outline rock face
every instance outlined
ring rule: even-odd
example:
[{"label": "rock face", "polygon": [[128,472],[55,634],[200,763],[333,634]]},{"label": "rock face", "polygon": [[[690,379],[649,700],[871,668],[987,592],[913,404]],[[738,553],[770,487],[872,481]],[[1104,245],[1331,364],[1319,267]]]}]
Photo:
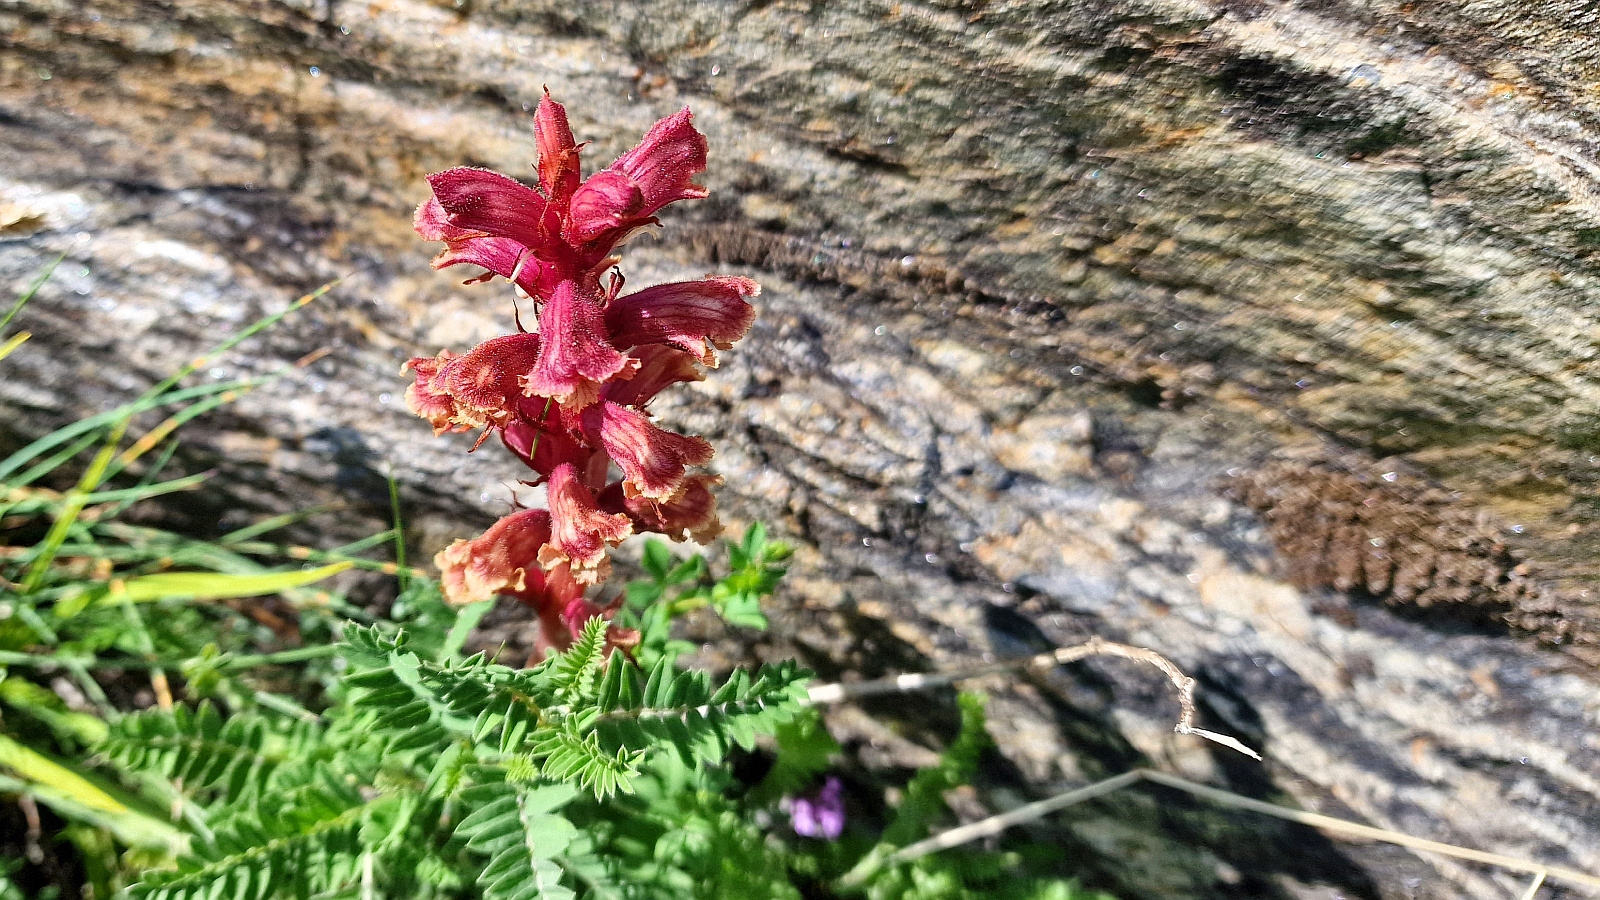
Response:
[{"label": "rock face", "polygon": [[[529,110],[545,84],[568,105],[592,166],[622,151],[652,120],[688,102],[712,141],[711,200],[669,219],[665,242],[630,245],[625,269],[639,284],[733,267],[766,285],[758,328],[711,379],[660,407],[663,417],[713,437],[732,517],[761,517],[801,545],[778,644],[754,652],[800,652],[825,675],[952,666],[1102,635],[1160,649],[1200,678],[1210,724],[1264,749],[1262,768],[1170,735],[1175,705],[1155,676],[1112,662],[985,684],[1007,762],[982,801],[994,807],[1147,761],[1250,793],[1479,848],[1600,872],[1600,765],[1595,485],[1600,478],[1600,94],[1600,17],[1591,4],[1068,0],[1057,2],[260,3],[0,2],[0,274],[17,289],[65,253],[26,323],[37,339],[9,358],[0,393],[12,437],[32,434],[134,392],[249,320],[338,275],[339,288],[205,377],[269,371],[325,347],[330,353],[190,430],[190,453],[229,460],[234,506],[195,515],[241,517],[338,498],[354,505],[327,529],[357,533],[381,517],[381,470],[395,468],[427,541],[465,533],[502,505],[514,471],[490,457],[462,462],[466,440],[433,440],[401,404],[403,359],[471,345],[508,327],[509,295],[431,272],[408,224],[427,172],[464,162],[523,172],[533,159]],[[1087,880],[1128,897],[1237,896],[1499,897],[1516,888],[1504,873],[1316,835],[1142,789],[1067,814],[1051,827]],[[841,709],[829,722],[869,766],[912,764],[945,705]]]}]

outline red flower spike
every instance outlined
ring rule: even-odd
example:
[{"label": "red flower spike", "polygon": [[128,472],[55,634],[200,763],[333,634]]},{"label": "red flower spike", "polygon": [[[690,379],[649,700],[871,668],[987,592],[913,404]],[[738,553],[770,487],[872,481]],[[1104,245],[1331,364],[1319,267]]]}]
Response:
[{"label": "red flower spike", "polygon": [[731,276],[719,276],[696,281],[658,285],[615,299],[605,310],[606,323],[613,345],[624,348],[646,344],[661,343],[676,346],[694,355],[711,368],[717,365],[714,349],[727,349],[746,334],[754,320],[754,310],[744,298],[759,295],[759,285],[751,279]]},{"label": "red flower spike", "polygon": [[662,390],[676,383],[703,381],[705,376],[697,366],[695,357],[678,349],[664,345],[644,345],[633,351],[631,357],[637,361],[638,368],[629,380],[608,382],[601,390],[601,399],[622,405],[642,408]]},{"label": "red flower spike", "polygon": [[594,402],[599,392],[599,384],[623,371],[630,361],[606,340],[603,314],[598,302],[598,285],[579,294],[576,282],[562,281],[542,309],[539,319],[542,345],[538,360],[524,382],[526,395],[552,398],[563,406],[580,409]]},{"label": "red flower spike", "polygon": [[[463,357],[447,352],[407,364],[417,373],[406,402],[440,432],[481,427],[485,437],[497,430],[504,443],[547,487],[550,512],[525,510],[506,517],[477,539],[457,542],[436,557],[450,602],[462,604],[503,592],[536,609],[540,623],[539,650],[566,649],[588,619],[615,611],[584,598],[584,587],[607,576],[607,549],[637,530],[707,541],[721,531],[711,489],[721,478],[686,471],[710,461],[713,448],[701,438],[674,434],[655,425],[643,410],[665,387],[704,378],[699,365],[716,366],[716,350],[726,349],[751,328],[756,283],[727,276],[655,287],[620,297],[622,281],[613,271],[610,291],[601,291],[601,277],[619,262],[612,252],[630,232],[656,222],[655,214],[668,203],[707,195],[693,180],[706,167],[706,140],[693,126],[688,109],[657,122],[639,144],[586,182],[581,179],[579,151],[563,107],[546,94],[533,118],[539,155],[537,188],[483,169],[456,168],[429,177],[434,196],[417,210],[414,226],[421,236],[447,244],[433,261],[436,268],[469,263],[486,271],[468,284],[505,276],[537,302],[538,333],[509,335],[486,342]],[[609,628],[608,648],[631,647],[640,637],[628,629]],[[612,463],[622,470],[623,480],[607,484]]]},{"label": "red flower spike", "polygon": [[538,167],[541,186],[552,203],[565,208],[579,184],[581,176],[579,154],[563,105],[552,100],[547,91],[540,102],[535,115],[535,132],[539,155]]},{"label": "red flower spike", "polygon": [[457,354],[446,350],[434,358],[414,357],[401,367],[402,376],[408,369],[416,372],[415,382],[406,389],[405,403],[412,412],[429,420],[436,436],[452,431],[465,430],[465,426],[460,426],[454,421],[457,411],[456,403],[440,382],[440,370],[452,360],[458,358]]},{"label": "red flower spike", "polygon": [[684,479],[686,466],[707,464],[713,456],[713,447],[702,438],[676,434],[657,427],[641,412],[610,402],[601,402],[585,410],[582,419],[584,436],[603,447],[624,473],[623,489],[626,496],[664,500],[677,492]]},{"label": "red flower spike", "polygon": [[548,496],[551,520],[551,538],[538,553],[539,563],[547,568],[563,563],[571,565],[573,578],[580,583],[591,584],[601,581],[609,574],[609,560],[605,557],[608,544],[619,543],[632,533],[632,523],[626,515],[606,513],[597,508],[593,494],[580,480],[576,468],[570,463],[562,463],[551,472],[548,483]]},{"label": "red flower spike", "polygon": [[544,510],[526,509],[500,519],[479,537],[471,540],[458,540],[435,556],[435,565],[441,570],[441,585],[447,602],[458,606],[489,599],[499,593],[525,590],[529,574],[539,575],[536,564],[541,547],[547,544],[551,535],[551,514]]}]

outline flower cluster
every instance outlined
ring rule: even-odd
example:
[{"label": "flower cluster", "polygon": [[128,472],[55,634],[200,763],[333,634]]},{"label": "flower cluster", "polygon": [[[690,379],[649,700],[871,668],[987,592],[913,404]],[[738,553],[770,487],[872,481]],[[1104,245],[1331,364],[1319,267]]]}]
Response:
[{"label": "flower cluster", "polygon": [[[481,430],[479,445],[493,433],[533,471],[528,486],[546,485],[549,510],[518,509],[474,540],[459,540],[436,557],[448,601],[461,605],[506,593],[537,609],[547,645],[563,649],[590,616],[607,611],[584,598],[585,587],[603,581],[609,570],[607,550],[637,530],[705,541],[720,530],[711,489],[718,478],[688,471],[711,461],[713,449],[704,439],[670,432],[653,423],[647,404],[672,384],[695,381],[751,326],[758,285],[747,278],[723,277],[659,285],[624,295],[614,249],[634,231],[659,223],[654,214],[673,201],[707,196],[692,179],[706,167],[707,143],[686,109],[655,124],[640,144],[585,181],[580,178],[579,153],[563,108],[545,95],[534,120],[539,159],[537,189],[494,171],[460,166],[428,177],[434,195],[417,209],[414,226],[422,238],[446,243],[433,267],[472,264],[487,270],[467,283],[504,277],[537,308],[537,332],[526,332],[517,318],[517,332],[488,340],[469,351],[409,360],[416,379],[405,395],[410,409],[431,422],[436,433]],[[613,642],[626,643],[628,636],[613,628]]]}]

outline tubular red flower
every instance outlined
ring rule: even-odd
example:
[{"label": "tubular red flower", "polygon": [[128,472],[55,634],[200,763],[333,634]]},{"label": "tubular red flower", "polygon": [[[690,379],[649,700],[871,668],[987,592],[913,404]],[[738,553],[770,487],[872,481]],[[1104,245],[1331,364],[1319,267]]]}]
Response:
[{"label": "tubular red flower", "polygon": [[610,402],[601,402],[585,410],[582,419],[584,435],[593,443],[599,444],[623,471],[625,497],[641,496],[660,500],[673,496],[683,482],[686,466],[707,464],[713,456],[713,447],[702,438],[682,435],[664,430],[652,423],[644,413]]},{"label": "tubular red flower", "polygon": [[434,384],[443,386],[458,406],[454,421],[467,427],[504,426],[524,399],[520,381],[533,368],[540,346],[539,335],[518,333],[491,339],[480,344],[464,356],[453,359],[441,367]]},{"label": "tubular red flower", "polygon": [[[514,240],[531,249],[548,248],[550,241],[543,229],[547,200],[535,190],[508,176],[486,169],[471,167],[457,167],[427,177],[437,203],[444,212],[444,222],[459,230],[457,239],[469,232]],[[436,239],[450,240],[446,234]]]},{"label": "tubular red flower", "polygon": [[453,605],[463,605],[491,598],[498,593],[525,590],[529,573],[538,573],[536,566],[541,547],[546,545],[551,536],[551,514],[544,510],[526,509],[501,518],[479,537],[471,540],[458,540],[436,555],[434,560],[441,573],[441,585],[447,602]]},{"label": "tubular red flower", "polygon": [[558,565],[542,576],[542,582],[535,587],[530,583],[530,588],[511,595],[537,612],[540,628],[534,639],[534,658],[542,658],[552,651],[566,651],[570,648],[588,620],[597,616],[607,620],[606,652],[621,649],[628,650],[638,644],[640,637],[638,630],[611,625],[609,621],[620,606],[621,597],[607,606],[601,606],[584,598],[584,587],[573,578],[569,566]]},{"label": "tubular red flower", "polygon": [[658,533],[675,540],[691,539],[704,545],[721,533],[722,527],[717,515],[715,498],[710,489],[723,482],[720,476],[701,474],[687,475],[678,492],[664,500],[626,496],[621,484],[610,486],[600,497],[601,508],[626,513],[633,522],[636,531]]},{"label": "tubular red flower", "polygon": [[612,344],[619,347],[658,343],[676,346],[694,355],[708,366],[715,367],[717,363],[713,348],[726,349],[747,333],[754,319],[754,309],[744,298],[759,295],[759,285],[751,279],[731,276],[718,276],[695,281],[656,285],[612,301],[605,310],[606,324]]},{"label": "tubular red flower", "polygon": [[459,355],[445,349],[435,358],[419,357],[413,358],[402,366],[401,375],[412,369],[416,373],[415,382],[406,389],[405,403],[414,413],[429,420],[436,436],[452,431],[465,430],[465,426],[460,426],[454,421],[457,410],[454,399],[440,381],[440,370]]},{"label": "tubular red flower", "polygon": [[528,402],[520,387],[521,378],[533,367],[540,341],[536,334],[517,333],[492,339],[481,344],[464,356],[458,356],[447,351],[435,358],[414,358],[405,365],[417,371],[416,382],[407,389],[406,400],[411,409],[431,422],[436,434],[490,426],[504,428]]},{"label": "tubular red flower", "polygon": [[674,384],[704,380],[704,375],[695,363],[695,357],[678,349],[664,345],[645,345],[634,350],[630,355],[636,362],[637,368],[627,381],[612,380],[602,388],[601,398],[621,405],[642,408],[662,390]]},{"label": "tubular red flower", "polygon": [[641,636],[638,630],[609,624],[611,618],[620,607],[623,598],[620,594],[615,601],[608,606],[602,607],[581,597],[571,600],[561,611],[558,617],[566,633],[550,643],[558,650],[569,649],[574,639],[581,635],[585,623],[593,617],[600,616],[608,622],[606,634],[606,653],[616,650],[630,651],[640,642]]},{"label": "tubular red flower", "polygon": [[540,183],[550,201],[564,209],[577,187],[581,178],[579,154],[563,105],[552,100],[547,90],[536,111],[534,126],[539,155],[539,167]]},{"label": "tubular red flower", "polygon": [[639,144],[618,158],[607,170],[623,173],[638,186],[643,196],[642,215],[651,215],[670,203],[680,200],[705,198],[708,194],[705,188],[691,183],[693,178],[706,169],[708,148],[706,138],[691,125],[692,114],[686,106],[676,114],[658,121]]},{"label": "tubular red flower", "polygon": [[692,183],[692,179],[706,168],[707,140],[690,124],[691,114],[687,108],[656,123],[641,143],[578,187],[572,198],[563,236],[573,245],[596,243],[608,250],[633,229],[655,222],[653,214],[676,200],[702,198],[708,195],[704,188]]},{"label": "tubular red flower", "polygon": [[599,384],[624,370],[629,360],[606,340],[603,313],[599,304],[598,285],[580,292],[577,282],[565,281],[559,285],[541,311],[539,319],[542,345],[538,360],[524,382],[527,395],[553,398],[559,404],[577,409],[589,406],[598,396]]},{"label": "tubular red flower", "polygon": [[[418,207],[414,220],[414,228],[424,239],[445,241],[447,245],[431,262],[433,268],[440,269],[459,264],[475,265],[515,282],[532,296],[547,296],[559,281],[562,273],[554,266],[537,258],[534,250],[513,238],[489,236],[485,232],[459,227],[450,223],[448,214],[436,198],[430,198]],[[467,281],[473,283],[486,279],[491,275],[482,275]]]},{"label": "tubular red flower", "polygon": [[593,241],[609,232],[617,232],[636,224],[642,217],[637,214],[645,202],[640,188],[624,174],[607,170],[596,174],[583,183],[572,196],[567,222],[562,234],[572,244],[583,244]]},{"label": "tubular red flower", "polygon": [[551,538],[538,554],[539,563],[547,568],[563,563],[570,564],[574,578],[580,583],[593,584],[603,579],[610,572],[605,550],[609,544],[619,543],[632,533],[632,523],[626,515],[606,513],[598,509],[590,489],[581,482],[576,468],[569,462],[556,466],[549,476],[548,493],[551,521]]}]

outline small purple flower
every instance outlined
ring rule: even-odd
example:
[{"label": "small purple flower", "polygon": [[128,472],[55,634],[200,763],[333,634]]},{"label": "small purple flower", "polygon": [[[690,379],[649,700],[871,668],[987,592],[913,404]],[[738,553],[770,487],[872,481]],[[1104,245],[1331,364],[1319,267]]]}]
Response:
[{"label": "small purple flower", "polygon": [[842,784],[837,777],[828,776],[820,789],[811,794],[793,798],[789,803],[792,829],[799,835],[806,837],[819,837],[830,840],[838,838],[844,827],[844,807],[842,793]]}]

